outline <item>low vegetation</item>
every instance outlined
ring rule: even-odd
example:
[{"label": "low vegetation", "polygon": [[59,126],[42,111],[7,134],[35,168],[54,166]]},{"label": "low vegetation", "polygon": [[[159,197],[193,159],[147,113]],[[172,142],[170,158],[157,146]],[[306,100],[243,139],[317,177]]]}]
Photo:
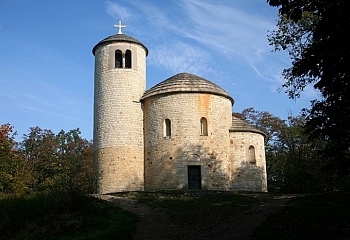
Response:
[{"label": "low vegetation", "polygon": [[339,192],[337,193],[316,194],[300,196],[290,201],[288,205],[275,214],[269,216],[267,220],[255,231],[254,235],[255,239],[310,239],[349,239],[350,233],[350,207],[349,203],[350,197],[350,192],[343,193]]},{"label": "low vegetation", "polygon": [[[218,227],[235,222],[243,215],[249,215],[253,220],[255,211],[262,211],[268,198],[282,197],[284,195],[268,194],[236,194],[221,192],[158,192],[156,193],[123,193],[117,195],[135,199],[141,202],[148,204],[156,209],[161,208],[166,214],[170,216],[172,224],[175,225],[177,230],[181,229],[180,234],[190,235],[189,231],[204,231],[209,230],[214,226]],[[268,216],[266,220],[256,229],[252,236],[252,239],[315,239],[319,238],[326,239],[347,239],[350,234],[350,206],[348,203],[350,199],[350,192],[332,192],[334,193],[312,194],[307,194],[297,195],[287,202],[286,206],[282,206],[279,211]]]},{"label": "low vegetation", "polygon": [[[128,239],[132,239],[132,233],[136,230],[137,216],[121,209],[109,203],[93,197],[74,192],[67,191],[36,194],[24,197],[17,197],[13,195],[0,195],[0,239],[107,239]],[[323,194],[301,195],[292,199],[279,211],[269,216],[256,230],[253,235],[254,239],[312,239],[320,237],[330,239],[346,239],[350,234],[350,207],[348,203],[350,199],[350,193],[338,192]],[[162,211],[171,218],[171,223],[183,232],[196,230],[211,229],[206,226],[221,226],[242,215],[239,214],[254,216],[252,209],[263,206],[266,198],[278,196],[271,194],[237,194],[218,192],[175,192],[152,193],[144,192],[122,193],[117,195],[133,199],[149,205],[158,211]]]},{"label": "low vegetation", "polygon": [[113,239],[118,236],[122,239],[131,239],[132,233],[135,229],[135,224],[137,220],[136,216],[99,199],[74,192],[52,192],[48,193],[34,194],[24,197],[18,197],[14,195],[1,195],[0,200],[0,239],[36,240],[39,239],[87,239]]}]

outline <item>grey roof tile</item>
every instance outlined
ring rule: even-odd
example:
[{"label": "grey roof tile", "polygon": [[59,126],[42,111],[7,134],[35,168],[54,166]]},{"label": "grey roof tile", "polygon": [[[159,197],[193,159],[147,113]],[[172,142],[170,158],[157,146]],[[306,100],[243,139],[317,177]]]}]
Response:
[{"label": "grey roof tile", "polygon": [[145,45],[141,43],[141,42],[134,38],[124,34],[117,34],[110,36],[102,40],[94,46],[92,52],[95,56],[95,52],[98,46],[103,45],[105,45],[114,42],[124,42],[135,43],[140,45],[144,48],[146,52],[146,57],[148,54],[148,50]]},{"label": "grey roof tile", "polygon": [[186,92],[206,93],[210,93],[226,97],[230,100],[233,105],[234,100],[227,92],[217,85],[201,77],[188,73],[180,73],[173,76],[161,82],[145,92],[141,99],[142,100],[155,95],[163,94],[167,93]]},{"label": "grey roof tile", "polygon": [[266,137],[266,134],[262,131],[253,126],[246,122],[234,116],[232,116],[232,125],[229,130],[231,132],[249,132],[258,133]]}]

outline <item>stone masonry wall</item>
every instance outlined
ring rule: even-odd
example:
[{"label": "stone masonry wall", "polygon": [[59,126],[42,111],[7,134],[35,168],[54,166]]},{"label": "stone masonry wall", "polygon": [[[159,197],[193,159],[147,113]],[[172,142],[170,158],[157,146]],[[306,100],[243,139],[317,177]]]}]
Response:
[{"label": "stone masonry wall", "polygon": [[[265,157],[264,136],[260,134],[252,132],[230,132],[231,161],[232,169],[232,187],[234,190],[251,191],[258,191],[267,192],[267,187],[266,162]],[[255,162],[251,162],[249,155],[249,147],[253,145],[255,152]]]},{"label": "stone masonry wall", "polygon": [[[232,124],[231,111],[231,101],[224,97],[206,93],[170,93],[151,97],[146,99],[144,104],[145,124],[145,190],[174,189],[187,189],[188,185],[188,166],[200,166],[201,170],[201,181],[202,189],[211,189],[226,190],[230,188],[229,175],[230,162],[229,157],[230,152],[229,145],[229,134],[228,130]],[[200,118],[206,117],[208,124],[208,136],[200,136]],[[171,119],[171,137],[164,137],[164,123],[165,119]]]},{"label": "stone masonry wall", "polygon": [[95,162],[96,175],[98,176],[98,192],[102,194],[105,193],[109,193],[125,191],[142,191],[144,184],[144,177],[143,166],[143,160],[138,156],[143,156],[143,150],[138,147],[134,148],[130,147],[113,147],[109,148],[106,148],[95,150],[94,155],[95,159],[100,160]]},{"label": "stone masonry wall", "polygon": [[[146,87],[146,54],[145,49],[137,44],[121,42],[100,46],[95,50],[95,74],[94,97],[94,151],[96,171],[98,184],[98,193],[104,193],[121,191],[125,190],[143,190],[143,162],[144,158],[143,151],[143,111],[139,100],[144,92]],[[132,51],[132,69],[122,69],[114,68],[114,51],[118,49],[124,50],[128,49]]]}]

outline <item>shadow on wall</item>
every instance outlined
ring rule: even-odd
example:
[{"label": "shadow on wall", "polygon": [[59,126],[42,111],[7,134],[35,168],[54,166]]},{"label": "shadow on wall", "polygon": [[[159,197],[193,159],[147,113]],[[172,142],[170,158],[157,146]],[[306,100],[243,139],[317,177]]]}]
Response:
[{"label": "shadow on wall", "polygon": [[117,183],[118,187],[114,188],[115,187],[111,188],[102,185],[104,184],[103,180],[103,171],[100,171],[99,173],[95,175],[94,188],[94,189],[93,193],[98,194],[111,194],[120,192],[137,191],[143,191],[144,189],[144,183],[143,185],[144,180],[139,177],[132,175],[128,180],[123,183]]},{"label": "shadow on wall", "polygon": [[[247,161],[241,161],[238,168],[234,160],[220,149],[220,152],[213,148],[207,147],[200,145],[190,145],[174,148],[174,151],[169,150],[155,155],[149,154],[145,161],[145,190],[169,190],[184,189],[182,190],[192,189],[191,184],[196,186],[196,178],[199,178],[198,189],[209,190],[232,191],[242,191],[267,192],[265,168],[258,166]],[[195,169],[199,169],[199,176],[198,176]],[[189,172],[194,172],[192,177]]]},{"label": "shadow on wall", "polygon": [[243,191],[263,192],[267,192],[267,180],[266,176],[265,167],[257,166],[256,165],[246,161],[242,161],[240,165],[233,174],[231,183],[234,190]]}]

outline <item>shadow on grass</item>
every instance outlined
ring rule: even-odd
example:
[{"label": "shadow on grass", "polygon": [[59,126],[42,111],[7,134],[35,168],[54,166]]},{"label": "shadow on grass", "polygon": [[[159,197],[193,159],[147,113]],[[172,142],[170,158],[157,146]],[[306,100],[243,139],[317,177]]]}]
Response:
[{"label": "shadow on grass", "polygon": [[38,194],[22,197],[6,195],[0,197],[0,239],[84,239],[115,239],[115,236],[119,236],[123,239],[131,239],[132,233],[135,229],[135,224],[137,220],[136,216],[112,205],[92,197],[76,193],[68,192],[56,192],[47,194]]},{"label": "shadow on grass", "polygon": [[254,234],[254,239],[310,239],[349,239],[350,233],[350,192],[337,192],[333,193],[317,194],[300,196],[290,201],[288,205],[284,207],[281,211],[269,216],[263,224],[257,228]]},{"label": "shadow on grass", "polygon": [[[226,192],[206,191],[200,192],[162,191],[164,192],[123,193],[126,197],[135,199],[148,204],[156,209],[163,209],[171,218],[171,222],[176,226],[177,232],[184,232],[183,237],[193,236],[213,228],[219,228],[229,224],[228,228],[232,228],[232,224],[240,224],[240,219],[245,218],[249,219],[243,224],[251,224],[264,207],[268,207],[265,203],[272,200],[284,196],[269,194],[257,194],[253,193],[241,194],[237,194]],[[288,200],[286,205],[281,205],[279,210],[275,213],[268,214],[267,218],[263,218],[257,227],[252,229],[249,239],[349,239],[350,233],[350,193],[339,193],[303,195],[294,196]],[[276,208],[278,205],[271,205],[271,208]],[[227,233],[225,237],[229,237]]]}]

